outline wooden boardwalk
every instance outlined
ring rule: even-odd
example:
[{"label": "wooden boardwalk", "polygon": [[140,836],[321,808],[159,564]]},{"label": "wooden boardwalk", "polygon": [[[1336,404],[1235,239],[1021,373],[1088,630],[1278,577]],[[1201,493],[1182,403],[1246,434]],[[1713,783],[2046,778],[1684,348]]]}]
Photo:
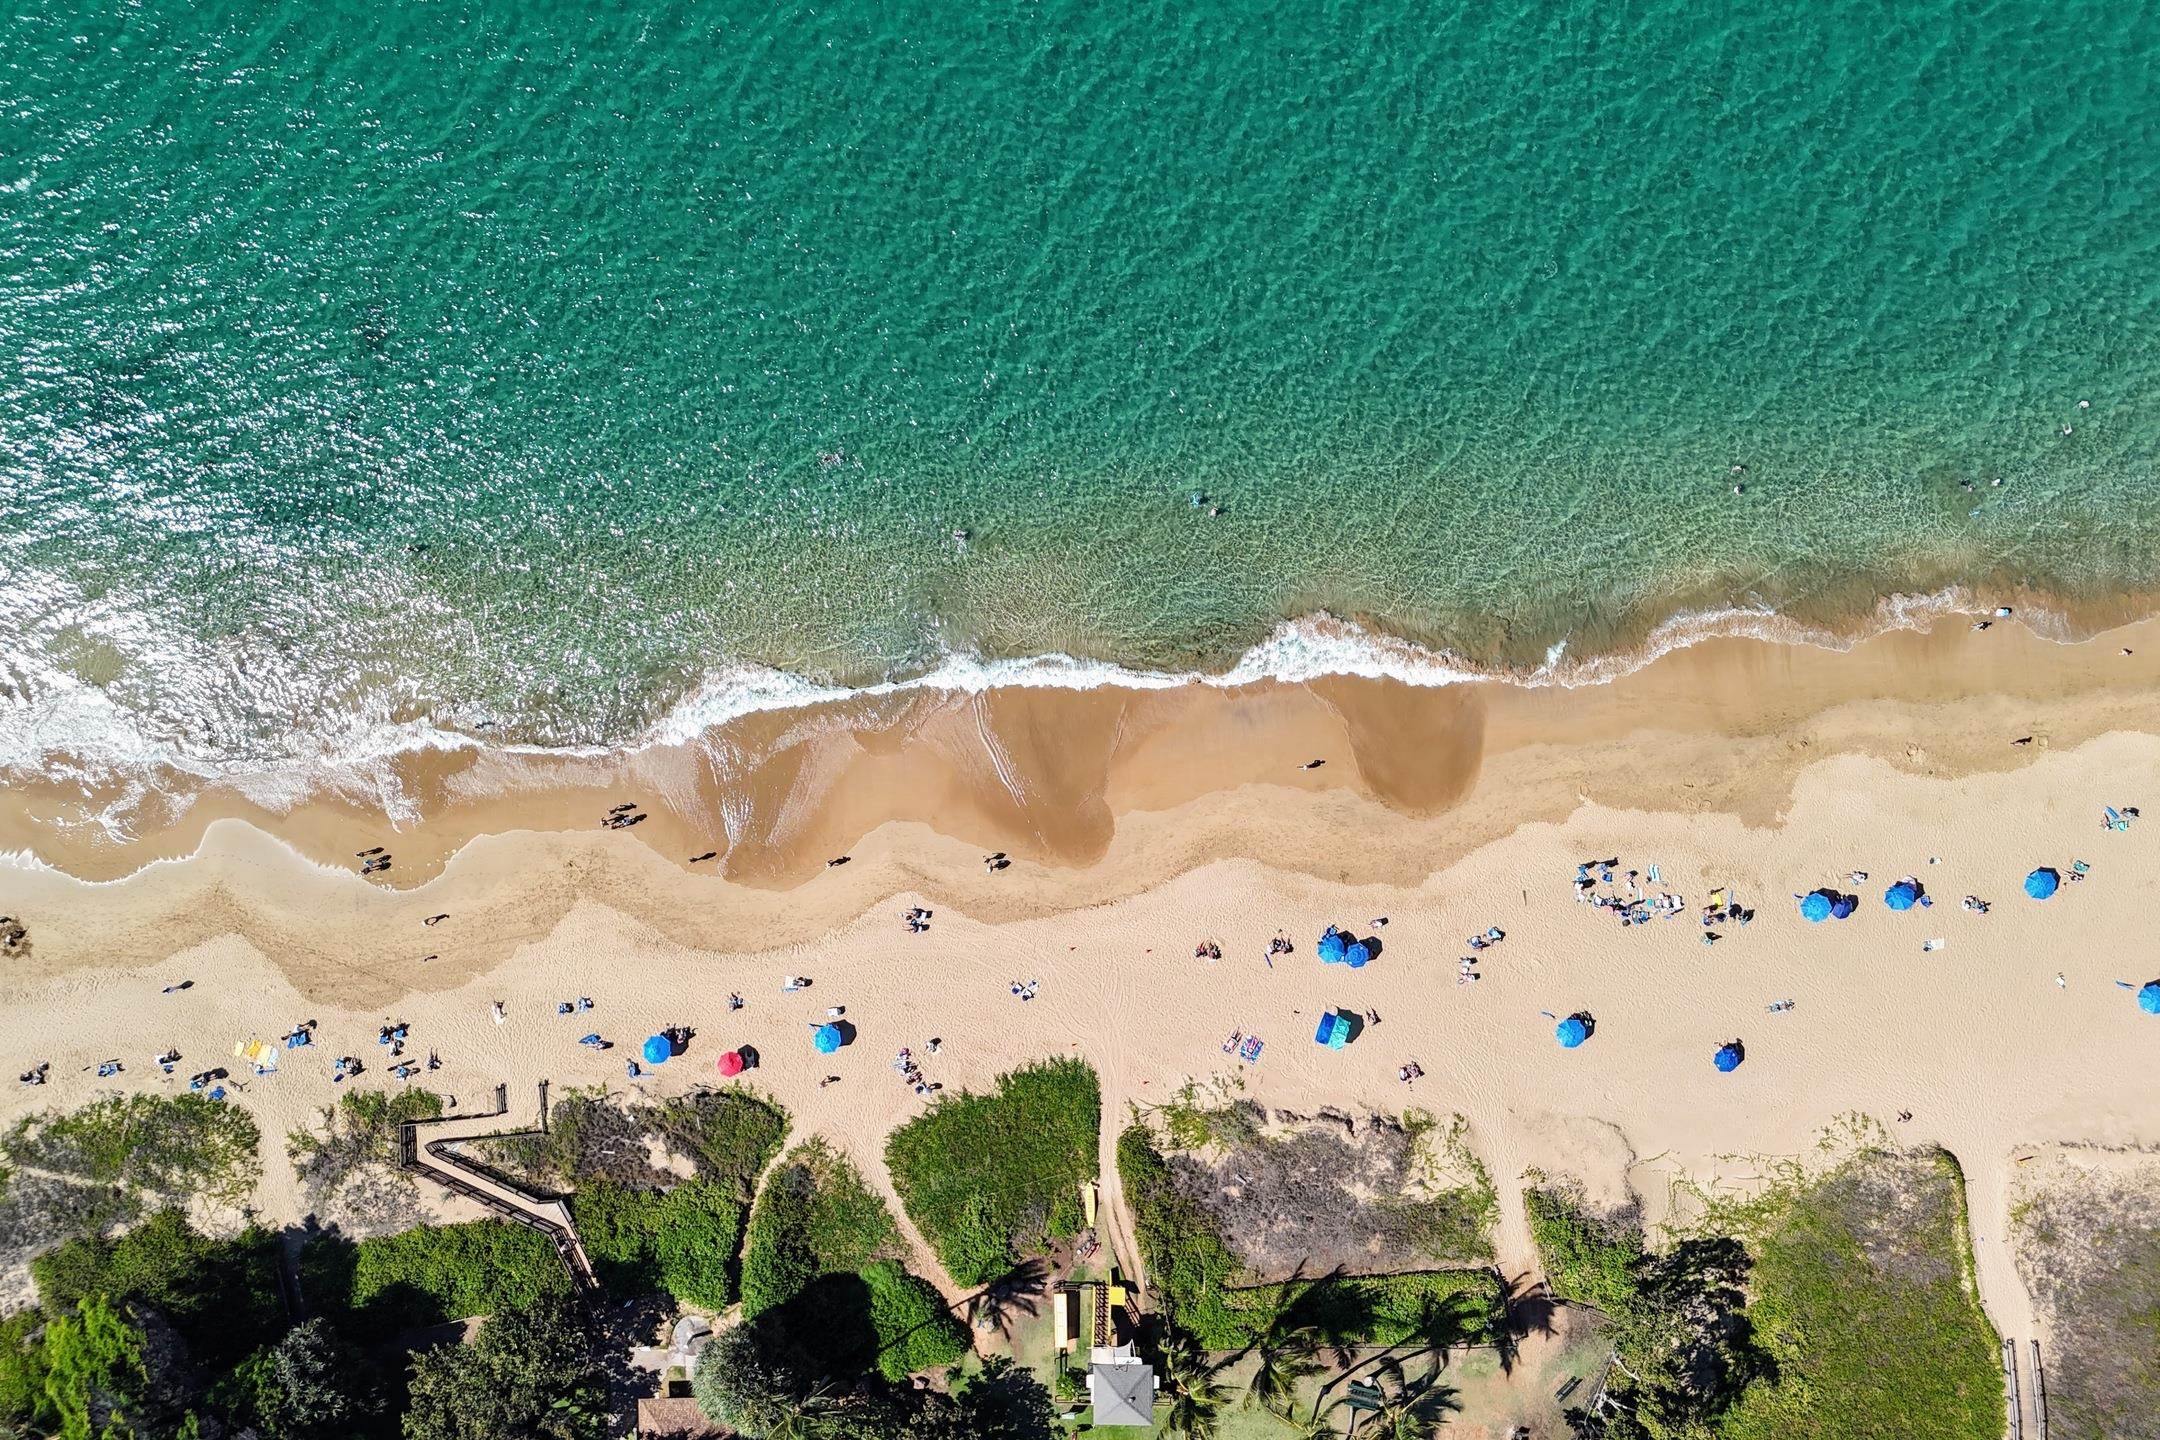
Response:
[{"label": "wooden boardwalk", "polygon": [[[536,1229],[548,1237],[576,1287],[585,1293],[598,1290],[598,1282],[567,1205],[559,1199],[537,1195],[463,1160],[450,1148],[462,1140],[508,1134],[499,1122],[508,1109],[503,1090],[498,1086],[498,1109],[491,1114],[440,1118],[406,1123],[400,1129],[401,1165],[448,1190],[476,1202],[502,1218]],[[541,1089],[540,1130],[546,1129],[545,1085]],[[421,1139],[423,1126],[432,1138]]]}]

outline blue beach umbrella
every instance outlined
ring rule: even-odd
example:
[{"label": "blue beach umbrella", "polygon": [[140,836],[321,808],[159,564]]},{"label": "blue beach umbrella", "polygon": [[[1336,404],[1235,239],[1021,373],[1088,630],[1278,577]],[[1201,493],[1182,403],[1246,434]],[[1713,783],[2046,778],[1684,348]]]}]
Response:
[{"label": "blue beach umbrella", "polygon": [[2051,867],[2040,867],[2031,872],[2024,881],[2024,889],[2028,897],[2038,900],[2046,900],[2056,893],[2060,885],[2060,873]]},{"label": "blue beach umbrella", "polygon": [[647,1038],[642,1047],[642,1057],[647,1064],[658,1065],[673,1057],[673,1045],[666,1036],[657,1034]]},{"label": "blue beach umbrella", "polygon": [[1800,912],[1802,917],[1811,923],[1818,923],[1829,918],[1832,912],[1832,900],[1827,891],[1817,890],[1806,894],[1800,901]]},{"label": "blue beach umbrella", "polygon": [[1909,910],[1915,905],[1919,897],[1918,889],[1912,882],[1901,880],[1887,889],[1884,895],[1884,903],[1891,910],[1901,912]]},{"label": "blue beach umbrella", "polygon": [[823,1024],[816,1027],[813,1037],[813,1042],[817,1051],[822,1054],[831,1054],[841,1048],[843,1037],[837,1026],[830,1024]]},{"label": "blue beach umbrella", "polygon": [[1715,1068],[1722,1073],[1730,1073],[1738,1068],[1744,1057],[1742,1048],[1738,1042],[1730,1042],[1720,1047],[1715,1053],[1713,1060]]},{"label": "blue beach umbrella", "polygon": [[1321,937],[1316,948],[1318,956],[1323,963],[1340,963],[1345,960],[1347,944],[1343,934],[1332,927]]},{"label": "blue beach umbrella", "polygon": [[1359,941],[1350,945],[1345,949],[1343,957],[1345,963],[1352,969],[1361,968],[1371,959],[1371,949],[1365,941]]},{"label": "blue beach umbrella", "polygon": [[1851,916],[1857,910],[1858,902],[1857,896],[1840,894],[1834,899],[1831,910],[1832,918],[1841,921]]},{"label": "blue beach umbrella", "polygon": [[1558,1023],[1555,1032],[1556,1038],[1561,1047],[1571,1049],[1578,1047],[1588,1038],[1588,1027],[1579,1017],[1571,1016]]},{"label": "blue beach umbrella", "polygon": [[2144,1013],[2160,1015],[2160,981],[2148,981],[2137,991],[2137,1004]]}]

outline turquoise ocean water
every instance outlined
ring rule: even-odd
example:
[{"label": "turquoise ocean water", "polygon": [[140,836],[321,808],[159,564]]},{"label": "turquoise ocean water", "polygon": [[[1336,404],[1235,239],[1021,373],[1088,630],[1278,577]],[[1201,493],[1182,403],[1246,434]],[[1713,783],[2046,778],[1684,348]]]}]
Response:
[{"label": "turquoise ocean water", "polygon": [[2013,580],[2087,597],[2160,578],[2160,22],[2136,5],[1910,2],[1187,5],[693,4],[59,4],[0,22],[0,758],[23,764],[50,750],[221,763],[348,753],[441,728],[542,745],[623,745],[695,703],[723,713],[742,687],[848,686],[1054,654],[1151,671],[1223,670],[1287,621],[1324,612],[1479,664],[1537,665],[1557,643],[1586,655],[1678,613],[1741,605],[1835,618],[1892,593]]}]

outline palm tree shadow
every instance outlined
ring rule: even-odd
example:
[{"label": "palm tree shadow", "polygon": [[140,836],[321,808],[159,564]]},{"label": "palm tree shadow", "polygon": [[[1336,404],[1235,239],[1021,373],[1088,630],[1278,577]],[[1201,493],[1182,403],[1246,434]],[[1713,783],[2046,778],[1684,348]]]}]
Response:
[{"label": "palm tree shadow", "polygon": [[1024,1317],[1030,1319],[1041,1316],[1044,1298],[1050,1290],[1050,1276],[1046,1266],[1040,1259],[1031,1258],[1023,1260],[974,1295],[960,1302],[961,1319],[980,1325],[986,1319],[1009,1337],[1013,1326]]},{"label": "palm tree shadow", "polygon": [[1502,1277],[1502,1289],[1493,1326],[1493,1338],[1504,1374],[1512,1374],[1523,1338],[1533,1334],[1548,1338],[1556,1333],[1555,1318],[1557,1302],[1545,1284],[1529,1270],[1511,1279]]}]

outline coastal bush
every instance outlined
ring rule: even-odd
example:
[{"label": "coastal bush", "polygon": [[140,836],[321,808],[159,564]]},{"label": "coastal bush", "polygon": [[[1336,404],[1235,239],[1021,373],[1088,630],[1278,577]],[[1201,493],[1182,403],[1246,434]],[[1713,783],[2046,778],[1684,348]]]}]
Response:
[{"label": "coastal bush", "polygon": [[1764,1358],[1751,1342],[1749,1324],[1741,1313],[1749,1261],[1743,1246],[1727,1235],[1687,1238],[1663,1253],[1647,1251],[1639,1226],[1586,1213],[1569,1191],[1538,1185],[1525,1192],[1526,1211],[1550,1288],[1559,1298],[1591,1306],[1606,1317],[1619,1365],[1606,1383],[1626,1418],[1610,1420],[1609,1433],[1619,1440],[1635,1437],[1699,1436],[1714,1432],[1734,1401],[1764,1370]]},{"label": "coastal bush", "polygon": [[1625,1315],[1639,1298],[1639,1271],[1647,1259],[1639,1229],[1602,1220],[1583,1212],[1562,1192],[1542,1187],[1526,1188],[1523,1196],[1530,1231],[1551,1292],[1564,1299],[1590,1306],[1609,1315]]},{"label": "coastal bush", "polygon": [[2048,1336],[2046,1387],[2050,1434],[2057,1440],[2160,1440],[2160,1164],[2111,1156],[2105,1168],[2084,1164],[2044,1164],[2022,1173],[2013,1217],[2018,1267],[2038,1308]]},{"label": "coastal bush", "polygon": [[120,1309],[93,1295],[71,1314],[47,1321],[42,1340],[44,1375],[42,1414],[49,1416],[52,1432],[61,1440],[117,1440],[150,1431],[165,1409],[150,1372],[151,1344],[143,1329]]},{"label": "coastal bush", "polygon": [[352,1243],[331,1234],[313,1237],[302,1250],[302,1285],[311,1307],[320,1312],[350,1311],[356,1332],[375,1336],[528,1306],[569,1292],[569,1280],[550,1242],[537,1231],[504,1221],[489,1219],[444,1226],[426,1226]]},{"label": "coastal bush", "polygon": [[607,1398],[596,1340],[583,1314],[562,1296],[553,1296],[535,1305],[506,1310],[490,1317],[470,1344],[441,1346],[419,1353],[412,1362],[409,1402],[402,1421],[406,1440],[597,1440],[606,1431]]},{"label": "coastal bush", "polygon": [[698,1179],[722,1186],[748,1206],[759,1176],[778,1152],[788,1127],[787,1113],[776,1103],[743,1088],[695,1093],[660,1102],[628,1104],[600,1090],[561,1095],[551,1107],[545,1133],[471,1140],[463,1146],[472,1156],[526,1184],[566,1192],[606,1179],[633,1189],[667,1188],[678,1176],[653,1164],[652,1147],[689,1165]]},{"label": "coastal bush", "polygon": [[1938,1151],[1910,1154],[1868,1147],[1818,1176],[1791,1178],[1754,1202],[1717,1213],[1715,1219],[1744,1237],[1755,1261],[1747,1317],[1775,1372],[1747,1389],[1720,1429],[1726,1440],[1825,1440],[1850,1435],[1853,1416],[1867,1416],[1869,1435],[1895,1440],[1997,1440],[2006,1426],[1999,1339],[1979,1306],[1971,1272],[1961,1176],[1952,1157]]},{"label": "coastal bush", "polygon": [[639,1294],[662,1289],[684,1303],[718,1313],[735,1301],[734,1272],[743,1208],[720,1184],[694,1179],[664,1191],[630,1189],[610,1180],[598,1180],[573,1194],[569,1203],[580,1237],[602,1280],[608,1289]]},{"label": "coastal bush", "polygon": [[838,1384],[815,1370],[804,1369],[766,1323],[731,1326],[701,1352],[693,1381],[699,1408],[709,1419],[744,1437],[817,1436],[821,1440],[1043,1440],[1057,1432],[1049,1394],[1031,1372],[1003,1356],[988,1357],[974,1375],[955,1379],[949,1392],[866,1374]]},{"label": "coastal bush", "polygon": [[333,1192],[362,1169],[393,1167],[399,1162],[399,1131],[404,1124],[439,1117],[443,1111],[443,1098],[424,1088],[407,1088],[394,1091],[351,1089],[341,1094],[336,1105],[322,1108],[316,1129],[294,1130],[287,1135],[287,1150],[300,1180],[313,1193]]},{"label": "coastal bush", "polygon": [[1222,1296],[1240,1276],[1243,1269],[1225,1243],[1211,1214],[1176,1187],[1170,1168],[1145,1125],[1136,1123],[1122,1131],[1115,1149],[1119,1175],[1156,1304],[1173,1327],[1191,1333],[1218,1333],[1235,1324],[1222,1311]]},{"label": "coastal bush", "polygon": [[199,1201],[236,1205],[248,1199],[256,1182],[259,1129],[247,1112],[227,1103],[190,1093],[169,1096],[133,1095],[109,1097],[64,1114],[43,1113],[18,1120],[0,1144],[7,1163],[89,1184],[108,1186],[167,1203]]},{"label": "coastal bush", "polygon": [[1057,1058],[1002,1075],[993,1093],[942,1095],[928,1111],[896,1130],[888,1140],[887,1162],[904,1205],[955,1281],[980,1286],[1008,1272],[1022,1252],[1036,1249],[1046,1240],[1072,1235],[1080,1229],[1079,1185],[1096,1177],[1101,1100],[1094,1069],[1079,1059]]},{"label": "coastal bush", "polygon": [[47,1370],[42,1332],[46,1317],[34,1309],[26,1309],[0,1320],[0,1434],[6,1434],[10,1425],[26,1431],[38,1425],[47,1411],[45,1385]]},{"label": "coastal bush", "polygon": [[882,1200],[867,1189],[855,1168],[818,1138],[793,1148],[767,1178],[752,1209],[745,1239],[741,1287],[744,1317],[749,1318],[790,1300],[820,1274],[860,1270],[875,1259],[901,1254],[899,1230]]},{"label": "coastal bush", "polygon": [[285,1326],[277,1273],[277,1237],[252,1225],[235,1238],[216,1241],[195,1231],[179,1211],[166,1208],[116,1237],[80,1237],[32,1261],[31,1270],[46,1312],[65,1315],[96,1295],[116,1305],[147,1304],[168,1321],[197,1363],[223,1369],[257,1347],[273,1342]]},{"label": "coastal bush", "polygon": [[946,1366],[959,1359],[969,1348],[966,1327],[949,1311],[934,1285],[904,1270],[896,1260],[870,1262],[860,1273],[868,1288],[872,1326],[876,1342],[876,1369],[889,1380],[899,1382],[908,1376]]},{"label": "coastal bush", "polygon": [[690,1161],[701,1180],[728,1188],[747,1206],[761,1174],[779,1152],[789,1125],[787,1112],[776,1103],[740,1087],[683,1096],[659,1106],[646,1119],[646,1129],[672,1153]]},{"label": "coastal bush", "polygon": [[382,1411],[379,1379],[366,1358],[320,1317],[300,1322],[274,1345],[257,1351],[239,1366],[223,1387],[223,1408],[269,1440],[311,1440],[315,1437],[354,1436],[366,1432]]},{"label": "coastal bush", "polygon": [[890,1380],[949,1363],[968,1349],[966,1329],[951,1315],[934,1285],[906,1271],[897,1258],[903,1251],[898,1229],[882,1200],[867,1189],[855,1168],[821,1140],[812,1139],[791,1151],[771,1172],[752,1212],[743,1250],[742,1318],[757,1327],[764,1347],[791,1371],[837,1377],[874,1366]]},{"label": "coastal bush", "polygon": [[22,1118],[0,1136],[0,1262],[17,1263],[68,1238],[105,1233],[159,1207],[199,1202],[237,1207],[252,1193],[258,1173],[259,1129],[245,1111],[198,1094],[161,1097],[141,1095],[107,1097],[70,1112],[44,1112]]},{"label": "coastal bush", "polygon": [[1202,1350],[1222,1352],[1251,1345],[1279,1315],[1298,1327],[1310,1327],[1333,1343],[1386,1346],[1420,1343],[1475,1343],[1488,1337],[1501,1300],[1498,1277],[1489,1269],[1438,1270],[1374,1276],[1330,1274],[1273,1284],[1239,1285],[1244,1272],[1206,1209],[1176,1186],[1172,1172],[1146,1125],[1134,1124],[1121,1133],[1117,1147],[1119,1173],[1156,1306],[1173,1329],[1191,1337]]}]

